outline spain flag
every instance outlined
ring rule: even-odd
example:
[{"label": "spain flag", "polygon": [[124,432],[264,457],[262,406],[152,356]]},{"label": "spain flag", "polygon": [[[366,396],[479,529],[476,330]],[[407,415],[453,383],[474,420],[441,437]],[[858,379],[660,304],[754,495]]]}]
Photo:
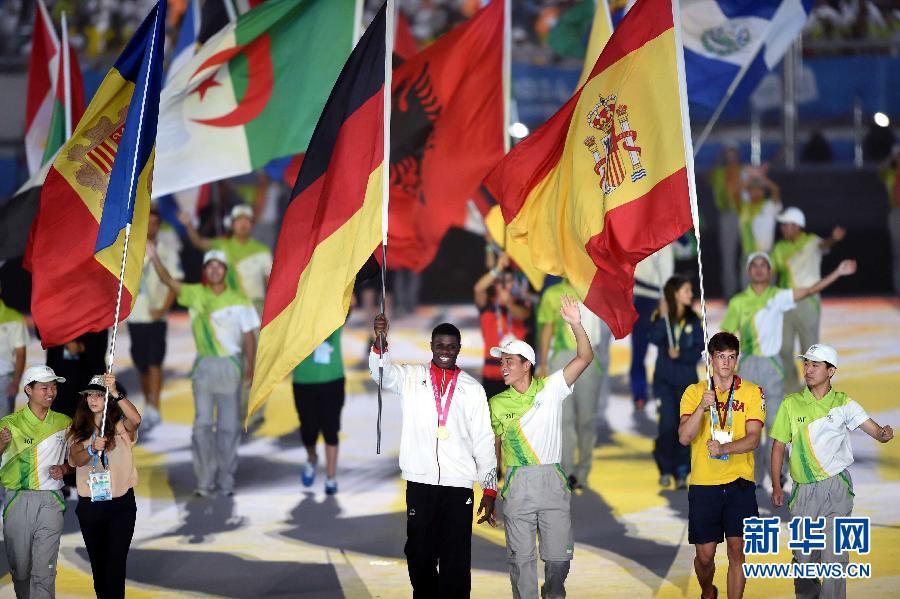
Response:
[{"label": "spain flag", "polygon": [[677,0],[639,0],[611,36],[581,89],[543,126],[513,149],[485,179],[485,186],[499,200],[510,237],[528,244],[534,266],[544,272],[567,277],[588,307],[609,325],[617,339],[629,334],[637,315],[632,306],[634,266],[642,259],[679,237],[692,226],[692,200],[695,196],[692,157]]},{"label": "spain flag", "polygon": [[382,209],[384,166],[384,100],[386,29],[385,4],[357,44],[343,68],[315,128],[281,226],[265,301],[250,402],[250,413],[267,399],[276,385],[343,323],[348,313],[354,278],[382,240]]},{"label": "spain flag", "polygon": [[120,319],[127,318],[139,287],[145,246],[164,52],[166,1],[160,0],[141,25],[104,79],[69,141],[61,148],[45,180],[26,255],[26,264],[33,274],[32,313],[44,347],[63,344],[86,332],[103,330],[113,325],[127,231],[131,231],[125,272]]}]

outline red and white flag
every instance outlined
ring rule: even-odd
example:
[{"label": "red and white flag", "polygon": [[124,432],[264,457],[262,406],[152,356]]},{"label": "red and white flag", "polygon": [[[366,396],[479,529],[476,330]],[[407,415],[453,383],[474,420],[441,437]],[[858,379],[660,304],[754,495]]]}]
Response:
[{"label": "red and white flag", "polygon": [[41,169],[52,117],[58,69],[58,62],[60,58],[59,41],[43,0],[37,0],[32,40],[32,46],[28,72],[25,135],[26,153],[29,175],[33,175]]}]

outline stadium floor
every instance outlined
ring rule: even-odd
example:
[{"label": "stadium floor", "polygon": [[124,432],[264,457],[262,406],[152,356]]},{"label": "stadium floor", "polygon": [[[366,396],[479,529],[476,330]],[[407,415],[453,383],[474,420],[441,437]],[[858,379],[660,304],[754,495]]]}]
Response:
[{"label": "stadium floor", "polygon": [[[405,535],[404,490],[397,463],[400,417],[398,404],[387,395],[384,409],[382,455],[375,455],[375,393],[364,363],[369,324],[354,315],[343,338],[348,397],[343,414],[338,496],[325,497],[321,471],[311,490],[300,486],[300,464],[306,459],[297,432],[298,423],[288,383],[281,384],[267,406],[265,423],[241,445],[235,498],[192,498],[194,478],[190,461],[190,432],[193,410],[188,373],[195,353],[186,317],[179,314],[170,321],[162,425],[141,437],[136,453],[139,470],[137,527],[129,556],[128,596],[137,599],[156,597],[411,597],[403,552]],[[626,393],[629,350],[627,340],[612,346],[613,392],[606,414],[610,427],[599,439],[587,489],[572,499],[576,552],[567,586],[570,597],[695,597],[700,594],[692,570],[693,548],[687,544],[687,492],[658,489],[656,468],[650,456],[655,428],[655,408],[636,419]],[[880,424],[900,425],[900,408],[887,390],[900,387],[900,304],[884,299],[826,301],[823,308],[823,341],[837,346],[843,361],[834,384],[854,396]],[[872,578],[848,583],[850,598],[895,596],[900,585],[900,516],[896,506],[900,491],[900,440],[881,446],[859,431],[852,436],[857,463],[851,468],[856,488],[855,514],[872,517],[872,553],[852,560],[872,563]],[[481,340],[474,308],[466,306],[423,307],[416,315],[392,322],[391,349],[398,360],[423,362],[429,358],[427,334],[434,324],[447,319],[462,326],[464,347],[459,364],[474,374],[480,363]],[[473,532],[473,597],[505,597],[511,594],[506,568],[503,530],[479,526]],[[93,597],[89,564],[73,509],[67,510],[56,583],[58,597]],[[794,597],[790,580],[750,580],[746,597]],[[116,371],[129,389],[139,389],[128,352],[127,327],[117,349]],[[14,596],[4,552],[0,552],[0,597]],[[715,579],[724,596],[726,559],[720,546]],[[767,561],[788,563],[785,532],[781,533],[781,554]],[[770,513],[769,496],[762,489],[757,493],[762,514]],[[722,304],[711,306],[710,321],[714,328],[722,317]],[[40,361],[43,355],[36,341],[29,349],[29,363]]]}]

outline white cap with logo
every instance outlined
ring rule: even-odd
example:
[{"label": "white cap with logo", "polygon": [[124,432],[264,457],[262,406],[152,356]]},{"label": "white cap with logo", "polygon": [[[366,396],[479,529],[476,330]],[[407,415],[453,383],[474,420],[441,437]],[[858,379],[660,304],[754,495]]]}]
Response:
[{"label": "white cap with logo", "polygon": [[230,214],[231,220],[233,222],[240,217],[244,217],[248,218],[252,220],[254,215],[253,214],[253,209],[248,205],[244,204],[240,204],[233,207]]},{"label": "white cap with logo", "polygon": [[213,261],[220,261],[223,265],[228,266],[227,258],[224,252],[220,250],[214,249],[206,251],[203,257],[203,266],[205,266],[208,262]]},{"label": "white cap with logo", "polygon": [[806,221],[804,213],[799,208],[793,207],[788,207],[779,215],[778,215],[776,220],[780,223],[785,224],[794,224],[802,228],[806,228]]},{"label": "white cap with logo", "polygon": [[836,367],[838,366],[838,355],[836,350],[831,346],[823,344],[814,344],[803,354],[796,357],[816,362],[826,362]]},{"label": "white cap with logo", "polygon": [[25,370],[22,377],[23,387],[36,382],[43,383],[56,382],[63,383],[67,380],[63,377],[57,376],[53,370],[49,366],[43,365],[32,366]]},{"label": "white cap with logo", "polygon": [[492,347],[490,351],[490,355],[496,358],[500,358],[503,354],[514,355],[518,355],[536,365],[535,351],[529,344],[521,340],[515,339],[506,340],[500,347]]},{"label": "white cap with logo", "polygon": [[746,263],[746,267],[749,268],[752,262],[757,258],[761,258],[765,259],[771,269],[772,264],[770,256],[765,252],[761,251],[757,251],[750,254],[747,258]]}]

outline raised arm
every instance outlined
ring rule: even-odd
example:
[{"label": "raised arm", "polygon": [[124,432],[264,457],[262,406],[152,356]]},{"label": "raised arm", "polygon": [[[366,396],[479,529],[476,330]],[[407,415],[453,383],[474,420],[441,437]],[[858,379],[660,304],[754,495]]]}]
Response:
[{"label": "raised arm", "polygon": [[148,241],[146,252],[152,263],[161,281],[176,295],[180,293],[182,286],[182,282],[172,277],[161,261],[159,257],[154,243]]},{"label": "raised arm", "polygon": [[840,226],[836,226],[832,231],[830,237],[820,240],[820,249],[827,250],[833,247],[844,239],[846,235],[846,229]]},{"label": "raised arm", "polygon": [[488,298],[488,291],[502,271],[508,266],[509,260],[505,254],[501,254],[497,260],[496,265],[478,279],[473,288],[474,302],[478,308],[482,308],[487,304]]},{"label": "raised arm", "polygon": [[854,274],[857,268],[857,264],[855,260],[843,260],[834,271],[810,287],[806,288],[795,288],[793,291],[795,302],[819,293],[832,284],[840,277]]},{"label": "raised arm", "polygon": [[594,355],[590,341],[581,323],[581,315],[579,307],[579,303],[576,299],[563,295],[561,299],[561,316],[570,326],[575,336],[576,342],[576,355],[563,369],[563,375],[567,385],[572,386],[580,375],[591,365]]},{"label": "raised arm", "polygon": [[704,390],[699,404],[690,415],[683,415],[680,420],[678,431],[679,441],[683,446],[688,446],[698,434],[704,413],[717,402],[715,392],[711,389]]},{"label": "raised arm", "polygon": [[194,226],[190,215],[185,212],[179,212],[177,217],[186,230],[188,238],[192,244],[198,249],[205,252],[213,248],[210,240],[201,236]]},{"label": "raised arm", "polygon": [[375,343],[369,357],[369,368],[371,377],[377,384],[379,380],[379,371],[383,369],[382,387],[398,394],[402,393],[404,381],[410,366],[399,366],[392,363],[389,356],[387,336],[389,329],[389,322],[385,314],[377,314],[374,320]]},{"label": "raised arm", "polygon": [[[125,428],[128,432],[133,434],[139,427],[141,423],[141,417],[133,403],[124,396],[120,396],[117,389],[115,375],[109,373],[104,375],[104,385],[109,391],[111,400],[116,401],[121,409],[125,418],[124,423]],[[115,426],[115,423],[107,422],[107,426]]]}]

